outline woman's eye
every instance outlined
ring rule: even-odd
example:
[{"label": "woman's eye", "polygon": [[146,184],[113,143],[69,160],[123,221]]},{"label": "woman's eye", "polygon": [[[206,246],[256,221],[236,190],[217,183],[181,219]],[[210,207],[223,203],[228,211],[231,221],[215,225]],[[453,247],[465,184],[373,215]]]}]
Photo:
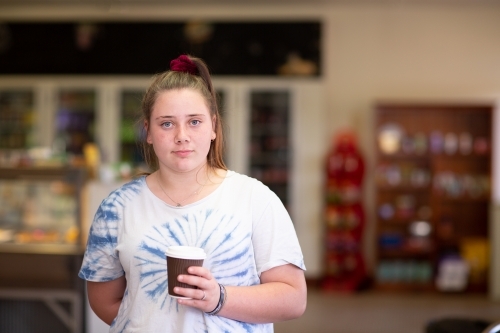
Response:
[{"label": "woman's eye", "polygon": [[160,125],[163,127],[168,128],[172,126],[172,123],[170,122],[165,122]]},{"label": "woman's eye", "polygon": [[197,125],[201,122],[199,120],[191,120],[191,125]]}]

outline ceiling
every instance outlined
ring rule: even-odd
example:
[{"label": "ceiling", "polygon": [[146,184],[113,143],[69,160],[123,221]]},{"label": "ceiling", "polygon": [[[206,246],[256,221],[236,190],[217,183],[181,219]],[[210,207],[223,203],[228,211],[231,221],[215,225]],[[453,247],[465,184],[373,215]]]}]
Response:
[{"label": "ceiling", "polygon": [[500,0],[0,0],[0,5],[20,5],[24,4],[43,5],[65,5],[105,4],[123,4],[127,5],[144,4],[197,4],[201,5],[220,4],[242,4],[249,5],[276,4],[280,5],[299,4],[350,4],[354,5],[359,4],[397,4],[401,5],[412,4],[435,4],[458,5],[478,5],[491,4],[500,5]]}]

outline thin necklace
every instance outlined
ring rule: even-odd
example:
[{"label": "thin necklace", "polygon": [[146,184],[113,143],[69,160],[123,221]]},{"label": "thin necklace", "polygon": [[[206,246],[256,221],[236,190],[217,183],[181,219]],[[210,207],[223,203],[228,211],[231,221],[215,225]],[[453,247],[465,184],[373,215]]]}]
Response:
[{"label": "thin necklace", "polygon": [[198,190],[194,192],[184,199],[180,201],[173,200],[166,192],[162,186],[161,183],[159,176],[159,170],[157,176],[157,181],[159,186],[163,192],[171,201],[175,203],[175,207],[182,207],[182,203],[184,202],[194,195],[199,194],[203,188],[204,188],[208,181],[208,176],[204,184],[202,184]]}]

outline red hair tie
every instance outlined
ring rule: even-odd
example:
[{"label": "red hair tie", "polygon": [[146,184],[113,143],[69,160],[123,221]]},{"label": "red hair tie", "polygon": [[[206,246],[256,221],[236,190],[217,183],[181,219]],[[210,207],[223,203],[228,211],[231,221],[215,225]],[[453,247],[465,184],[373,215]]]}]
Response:
[{"label": "red hair tie", "polygon": [[173,71],[185,72],[193,75],[197,75],[198,73],[198,69],[195,64],[188,56],[184,55],[180,55],[178,58],[174,59],[170,62],[170,69]]}]

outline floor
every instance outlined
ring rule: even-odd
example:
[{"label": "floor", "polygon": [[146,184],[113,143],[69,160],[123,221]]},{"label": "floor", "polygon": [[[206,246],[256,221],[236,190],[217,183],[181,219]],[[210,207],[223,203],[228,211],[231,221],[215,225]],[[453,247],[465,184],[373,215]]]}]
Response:
[{"label": "floor", "polygon": [[484,295],[434,294],[408,294],[404,295],[397,293],[364,292],[356,294],[323,293],[315,289],[308,288],[308,305],[305,314],[298,319],[275,324],[275,333],[404,333],[424,333],[426,325],[429,321],[442,318],[451,318],[480,319],[489,321],[500,320],[500,302],[492,302]]}]

